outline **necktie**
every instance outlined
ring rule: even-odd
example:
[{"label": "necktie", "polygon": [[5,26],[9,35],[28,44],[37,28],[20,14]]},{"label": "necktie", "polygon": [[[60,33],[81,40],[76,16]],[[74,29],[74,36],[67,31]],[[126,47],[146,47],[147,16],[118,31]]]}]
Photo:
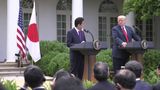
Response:
[{"label": "necktie", "polygon": [[79,36],[81,42],[82,40],[82,31],[78,31],[79,32]]},{"label": "necktie", "polygon": [[128,37],[127,33],[124,28],[123,25],[121,28],[124,35],[126,39],[126,42],[128,42]]}]

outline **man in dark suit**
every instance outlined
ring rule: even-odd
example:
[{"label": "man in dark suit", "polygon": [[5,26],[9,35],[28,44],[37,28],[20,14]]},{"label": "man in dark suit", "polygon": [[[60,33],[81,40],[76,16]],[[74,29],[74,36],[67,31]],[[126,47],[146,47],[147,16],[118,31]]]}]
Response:
[{"label": "man in dark suit", "polygon": [[102,62],[97,62],[94,66],[94,76],[98,82],[92,87],[86,90],[116,90],[116,87],[107,80],[109,76],[109,68],[107,64]]},{"label": "man in dark suit", "polygon": [[25,82],[23,87],[20,88],[20,90],[28,90],[28,86],[29,87],[33,90],[44,90],[46,89],[42,86],[46,79],[45,78],[43,74],[43,73],[39,67],[32,65],[30,66],[29,66],[25,69],[24,74],[24,78]]},{"label": "man in dark suit", "polygon": [[137,61],[133,60],[128,62],[125,64],[125,69],[128,69],[133,72],[136,76],[136,87],[135,85],[134,90],[153,90],[151,85],[149,85],[146,81],[145,83],[142,79],[141,81],[141,75],[143,71],[143,67],[141,63]]},{"label": "man in dark suit", "polygon": [[113,64],[113,68],[115,73],[122,68],[120,67],[125,65],[125,64],[129,59],[130,53],[123,49],[120,49],[120,47],[123,48],[125,48],[128,42],[131,42],[132,40],[133,39],[137,41],[141,40],[140,39],[134,32],[131,27],[125,25],[126,21],[126,17],[122,15],[118,16],[118,25],[114,26],[112,29],[112,35],[113,41],[112,54]]},{"label": "man in dark suit", "polygon": [[[75,19],[75,23],[73,24],[75,24],[75,28],[74,28],[69,31],[68,30],[67,37],[67,46],[70,47],[75,44],[79,44],[85,42],[86,40],[85,35],[83,31],[84,19],[81,17],[79,17]],[[84,62],[84,55],[82,54],[78,51],[72,50],[70,48],[70,63],[71,65],[70,72],[80,79],[81,81],[83,76]]]}]

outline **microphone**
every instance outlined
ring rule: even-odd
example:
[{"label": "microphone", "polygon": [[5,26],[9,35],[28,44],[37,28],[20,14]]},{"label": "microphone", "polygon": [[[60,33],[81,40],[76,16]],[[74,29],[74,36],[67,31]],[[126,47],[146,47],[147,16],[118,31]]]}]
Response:
[{"label": "microphone", "polygon": [[91,35],[93,42],[94,40],[94,38],[92,33],[88,30],[84,29],[84,32],[89,33]]},{"label": "microphone", "polygon": [[84,29],[85,32],[88,33],[91,31]]},{"label": "microphone", "polygon": [[135,25],[133,25],[133,28],[139,32],[142,33],[142,30],[141,32],[140,28]]},{"label": "microphone", "polygon": [[136,32],[138,36],[142,39],[143,39],[143,34],[142,36],[143,33],[141,29],[135,25],[133,25],[134,30],[136,31],[138,32]]}]

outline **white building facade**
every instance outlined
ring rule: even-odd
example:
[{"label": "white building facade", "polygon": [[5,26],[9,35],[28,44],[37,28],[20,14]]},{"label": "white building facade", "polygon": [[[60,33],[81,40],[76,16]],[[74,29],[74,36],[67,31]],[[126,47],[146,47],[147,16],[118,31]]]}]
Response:
[{"label": "white building facade", "polygon": [[[44,40],[57,40],[64,43],[66,42],[66,35],[67,31],[71,29],[73,27],[72,23],[76,17],[80,17],[78,16],[84,17],[86,25],[85,28],[93,33],[94,38],[99,40],[102,41],[106,41],[109,47],[110,48],[112,44],[111,33],[111,28],[118,23],[116,17],[121,14],[122,14],[122,10],[123,0],[35,0],[36,2],[36,7],[37,21],[39,33],[39,37],[41,41]],[[16,11],[19,3],[17,2],[20,0],[1,0],[0,3],[0,13],[1,11],[0,18],[0,54],[1,52],[0,58],[0,62],[7,58],[7,62],[15,62],[16,57],[15,54],[15,52],[16,54],[18,49],[16,45],[16,28],[17,22],[16,18],[18,17],[17,11]],[[160,17],[154,17],[150,20],[146,21],[140,21],[135,19],[134,14],[132,12],[127,15],[128,21],[128,25],[133,26],[131,25],[135,25],[140,28],[141,31],[140,34],[143,38],[149,41],[153,41],[155,44],[156,48],[160,48],[159,43],[160,45],[160,29],[159,31],[160,25],[158,25],[158,24],[160,20]],[[24,0],[23,9],[23,16],[25,29],[25,33],[27,33],[27,28],[29,21],[33,5],[32,4],[32,0]],[[87,41],[92,41],[91,35],[87,34],[86,33]]]}]

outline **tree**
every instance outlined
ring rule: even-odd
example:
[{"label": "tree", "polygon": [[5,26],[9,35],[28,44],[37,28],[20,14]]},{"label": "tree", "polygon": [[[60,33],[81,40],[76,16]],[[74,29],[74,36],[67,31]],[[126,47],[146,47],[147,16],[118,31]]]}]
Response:
[{"label": "tree", "polygon": [[132,11],[135,12],[135,13],[138,19],[139,18],[143,20],[149,19],[153,17],[154,16],[160,16],[160,0],[124,0],[123,9],[124,13],[126,14]]}]

